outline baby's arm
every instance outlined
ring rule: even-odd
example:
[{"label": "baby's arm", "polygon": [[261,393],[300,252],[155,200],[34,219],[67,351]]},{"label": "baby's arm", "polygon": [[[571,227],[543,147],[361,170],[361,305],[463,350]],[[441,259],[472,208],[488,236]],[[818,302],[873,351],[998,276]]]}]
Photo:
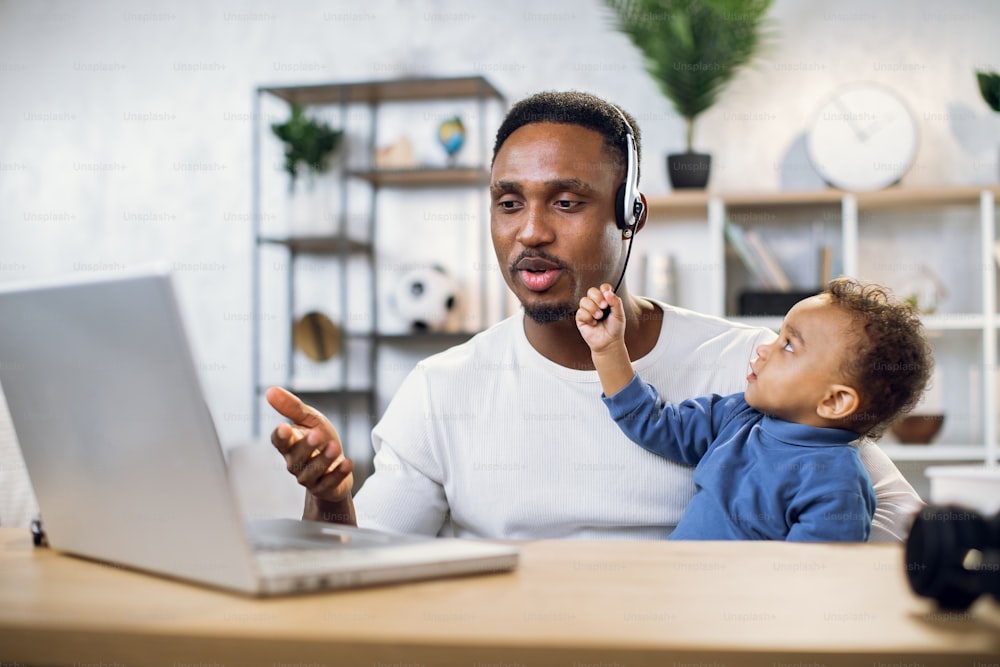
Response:
[{"label": "baby's arm", "polygon": [[866,542],[870,536],[874,506],[874,498],[867,498],[861,493],[855,490],[838,492],[832,489],[828,494],[803,508],[790,528],[786,540],[802,542]]},{"label": "baby's arm", "polygon": [[[625,327],[625,319],[622,301],[613,291],[610,284],[604,283],[599,289],[595,287],[590,288],[586,296],[581,299],[576,317],[576,322],[582,337],[591,349],[593,362],[599,375],[605,396],[612,396],[622,390],[632,379],[635,373],[630,360],[624,339]],[[607,306],[611,307],[610,315],[605,319],[602,311]]]}]

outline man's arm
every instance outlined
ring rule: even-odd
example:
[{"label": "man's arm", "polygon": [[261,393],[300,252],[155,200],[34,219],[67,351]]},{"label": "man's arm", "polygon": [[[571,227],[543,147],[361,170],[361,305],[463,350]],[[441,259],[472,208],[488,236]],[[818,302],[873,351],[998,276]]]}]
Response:
[{"label": "man's arm", "polygon": [[357,520],[353,501],[350,497],[339,503],[326,502],[307,492],[302,519],[307,520],[352,525],[357,526]]},{"label": "man's arm", "polygon": [[285,459],[288,470],[307,491],[302,519],[353,525],[357,524],[351,493],[353,485],[353,464],[344,454],[339,435],[324,415],[284,389],[272,386],[266,393],[267,401],[280,413],[291,420],[292,424],[279,424],[273,431],[271,437],[272,443]]},{"label": "man's arm", "polygon": [[884,451],[871,440],[863,439],[858,445],[861,461],[868,472],[876,495],[877,505],[874,516],[871,535],[868,541],[875,542],[902,541],[906,539],[915,516],[924,506],[923,501]]}]

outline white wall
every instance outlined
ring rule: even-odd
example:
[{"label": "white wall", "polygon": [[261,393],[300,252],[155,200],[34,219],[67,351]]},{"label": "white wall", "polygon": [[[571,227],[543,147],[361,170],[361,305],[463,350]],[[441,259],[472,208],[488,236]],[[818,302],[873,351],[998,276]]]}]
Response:
[{"label": "white wall", "polygon": [[[6,0],[0,8],[0,283],[53,273],[112,269],[162,257],[176,265],[185,309],[211,405],[224,441],[242,440],[250,434],[250,263],[252,240],[249,210],[251,105],[255,85],[482,73],[514,100],[541,89],[585,89],[617,101],[639,118],[644,138],[643,189],[652,195],[668,191],[663,156],[682,147],[682,123],[642,68],[639,55],[625,38],[611,29],[607,12],[598,0],[476,2],[380,0],[269,2],[41,2]],[[736,81],[719,105],[700,119],[695,145],[714,154],[713,188],[742,191],[819,185],[801,147],[801,136],[819,102],[839,83],[873,79],[892,86],[921,120],[921,144],[917,162],[904,185],[996,183],[1000,120],[980,99],[972,72],[978,67],[1000,68],[1000,4],[989,0],[845,0],[778,0],[771,12],[777,35],[766,57]]]}]

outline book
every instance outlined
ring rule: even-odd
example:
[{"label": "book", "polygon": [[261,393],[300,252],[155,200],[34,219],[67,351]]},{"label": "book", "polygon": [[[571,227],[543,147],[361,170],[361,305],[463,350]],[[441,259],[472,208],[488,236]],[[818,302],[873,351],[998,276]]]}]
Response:
[{"label": "book", "polygon": [[820,249],[820,261],[819,284],[825,287],[833,277],[833,255],[832,248],[828,245],[823,245]]},{"label": "book", "polygon": [[752,230],[744,230],[744,238],[751,251],[756,255],[763,270],[768,276],[771,286],[781,291],[789,291],[792,287],[791,281],[774,256],[766,247],[758,234]]},{"label": "book", "polygon": [[774,285],[758,260],[755,253],[751,250],[746,240],[744,230],[727,218],[724,222],[724,235],[734,249],[747,270],[758,279],[765,288],[773,288]]}]

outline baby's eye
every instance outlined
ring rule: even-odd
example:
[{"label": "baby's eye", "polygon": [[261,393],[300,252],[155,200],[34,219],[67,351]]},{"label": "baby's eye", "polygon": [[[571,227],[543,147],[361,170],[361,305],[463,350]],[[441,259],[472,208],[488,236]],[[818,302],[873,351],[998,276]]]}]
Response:
[{"label": "baby's eye", "polygon": [[794,351],[792,345],[790,341],[787,341],[783,348],[785,351],[792,352]]}]

